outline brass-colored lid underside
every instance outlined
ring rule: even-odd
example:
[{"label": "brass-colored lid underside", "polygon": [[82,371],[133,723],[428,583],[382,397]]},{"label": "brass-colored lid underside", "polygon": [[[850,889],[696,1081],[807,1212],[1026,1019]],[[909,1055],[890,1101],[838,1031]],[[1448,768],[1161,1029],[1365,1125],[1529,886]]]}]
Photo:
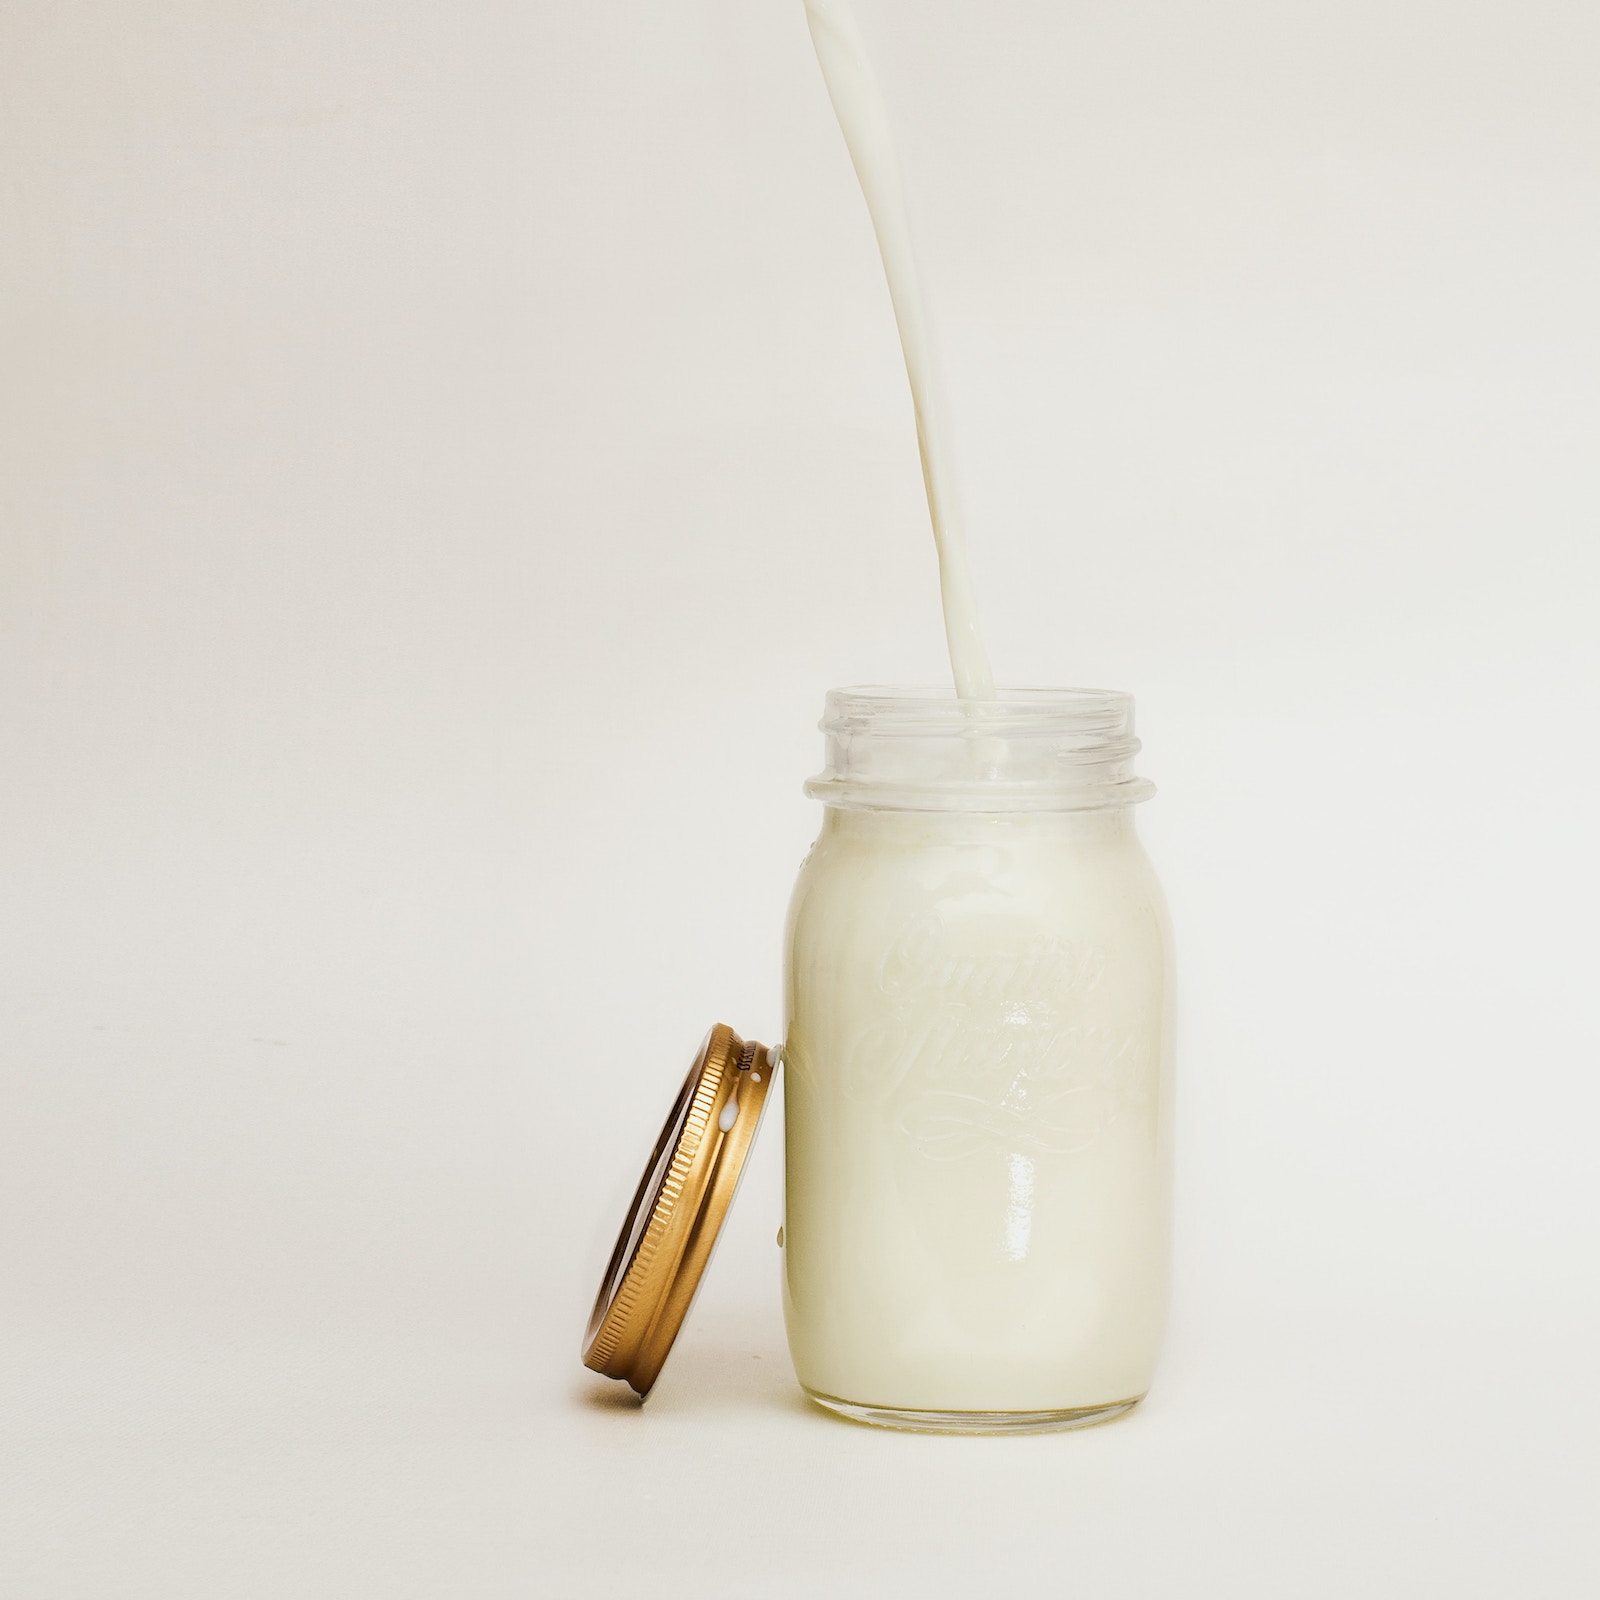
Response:
[{"label": "brass-colored lid underside", "polygon": [[687,1315],[733,1195],[759,1123],[776,1065],[775,1053],[720,1024],[712,1029],[672,1108],[620,1232],[584,1339],[583,1362],[591,1369],[628,1383],[642,1398],[648,1394]]}]

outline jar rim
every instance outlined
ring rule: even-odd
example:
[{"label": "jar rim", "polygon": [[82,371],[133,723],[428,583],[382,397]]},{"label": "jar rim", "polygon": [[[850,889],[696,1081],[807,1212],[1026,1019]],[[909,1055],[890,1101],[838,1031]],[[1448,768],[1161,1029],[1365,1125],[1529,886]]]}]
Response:
[{"label": "jar rim", "polygon": [[1134,700],[1126,692],[1087,688],[1003,688],[990,700],[963,699],[952,689],[863,684],[829,691],[820,727],[826,736],[827,768],[806,785],[806,793],[830,805],[864,809],[998,812],[1091,810],[1126,806],[1148,798],[1154,787],[1133,773],[1132,762],[1141,745],[1134,735]]},{"label": "jar rim", "polygon": [[1000,689],[988,699],[961,698],[951,686],[855,685],[829,690],[819,728],[825,732],[842,731],[851,725],[869,723],[874,734],[914,733],[921,736],[940,732],[967,733],[978,723],[986,733],[1004,733],[1014,724],[1018,731],[1036,730],[1046,721],[1083,733],[1131,733],[1134,706],[1133,695],[1122,691],[1080,687],[1025,687]]}]

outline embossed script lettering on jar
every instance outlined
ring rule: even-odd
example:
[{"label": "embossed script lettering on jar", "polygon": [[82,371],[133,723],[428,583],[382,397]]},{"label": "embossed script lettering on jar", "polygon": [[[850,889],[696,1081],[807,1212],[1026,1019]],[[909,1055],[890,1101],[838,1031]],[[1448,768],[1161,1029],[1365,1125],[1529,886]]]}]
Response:
[{"label": "embossed script lettering on jar", "polygon": [[876,975],[887,1013],[853,1039],[844,1090],[855,1101],[890,1101],[895,1128],[930,1161],[952,1161],[993,1149],[1015,1156],[1067,1154],[1085,1149],[1115,1122],[1149,1112],[1156,1058],[1152,1039],[1093,1003],[1107,966],[1105,947],[1035,930],[1004,914],[968,918],[958,939],[934,911],[910,917],[885,953]]}]

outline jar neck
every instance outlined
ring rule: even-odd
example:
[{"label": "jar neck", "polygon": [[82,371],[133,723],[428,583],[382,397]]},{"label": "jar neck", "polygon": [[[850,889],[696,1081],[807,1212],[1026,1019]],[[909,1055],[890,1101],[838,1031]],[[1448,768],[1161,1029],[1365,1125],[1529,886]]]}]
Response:
[{"label": "jar neck", "polygon": [[876,849],[886,846],[924,852],[930,847],[979,845],[998,848],[1056,842],[1076,848],[1116,846],[1136,838],[1135,812],[1126,806],[1090,809],[999,812],[971,810],[912,810],[826,804],[819,838],[844,843],[858,842]]},{"label": "jar neck", "polygon": [[1133,760],[1141,745],[1133,733],[1133,697],[1118,692],[1093,690],[1006,690],[990,701],[960,700],[949,691],[869,687],[831,690],[820,727],[826,736],[826,769],[806,785],[806,793],[832,807],[856,810],[971,813],[1035,813],[1116,810],[1150,797],[1154,787],[1133,773]]}]

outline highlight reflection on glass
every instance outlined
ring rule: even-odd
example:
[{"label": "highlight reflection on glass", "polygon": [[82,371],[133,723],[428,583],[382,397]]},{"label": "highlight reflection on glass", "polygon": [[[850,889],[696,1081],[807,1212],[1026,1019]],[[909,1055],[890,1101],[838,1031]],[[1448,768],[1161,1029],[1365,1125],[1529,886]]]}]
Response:
[{"label": "highlight reflection on glass", "polygon": [[1019,1261],[1025,1258],[1029,1248],[1035,1200],[1035,1171],[1033,1159],[1014,1151],[1008,1158],[1008,1196],[1006,1216],[1004,1253],[1007,1259]]}]

